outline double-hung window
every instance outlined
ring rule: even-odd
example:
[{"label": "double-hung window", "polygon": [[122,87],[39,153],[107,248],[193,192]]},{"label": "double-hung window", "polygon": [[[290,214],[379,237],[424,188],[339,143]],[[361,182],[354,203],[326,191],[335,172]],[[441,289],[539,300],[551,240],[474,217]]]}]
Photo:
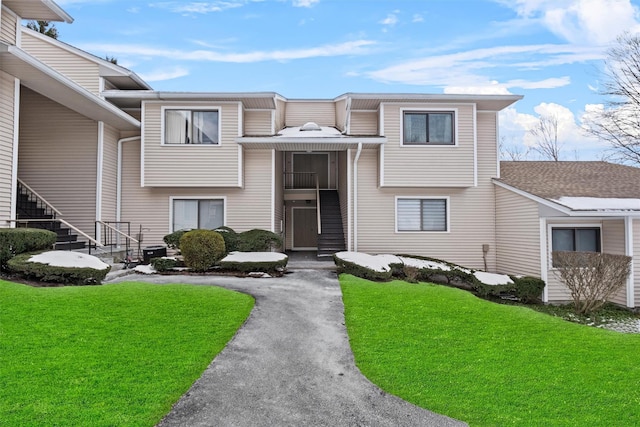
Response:
[{"label": "double-hung window", "polygon": [[405,111],[403,114],[403,145],[455,145],[454,128],[454,111]]},{"label": "double-hung window", "polygon": [[202,144],[215,145],[219,144],[219,112],[216,110],[197,110],[175,109],[165,109],[164,122],[165,129],[164,144]]},{"label": "double-hung window", "polygon": [[224,225],[224,200],[220,199],[172,199],[172,205],[173,231],[188,229],[215,229]]},{"label": "double-hung window", "polygon": [[448,199],[444,198],[398,198],[396,201],[396,219],[397,231],[401,232],[406,231],[421,231],[444,232],[448,231]]}]

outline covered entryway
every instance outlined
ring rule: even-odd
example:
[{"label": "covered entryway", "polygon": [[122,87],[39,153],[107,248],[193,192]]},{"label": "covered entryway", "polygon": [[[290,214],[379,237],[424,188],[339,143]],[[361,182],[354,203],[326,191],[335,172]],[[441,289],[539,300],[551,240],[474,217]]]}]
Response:
[{"label": "covered entryway", "polygon": [[[319,188],[324,189],[329,188],[329,153],[292,153],[292,164],[294,175],[294,179],[299,179],[304,177],[304,174],[313,174],[312,176],[317,177]],[[299,185],[292,187],[295,188],[304,188]],[[311,188],[315,188],[315,182],[313,182]]]}]

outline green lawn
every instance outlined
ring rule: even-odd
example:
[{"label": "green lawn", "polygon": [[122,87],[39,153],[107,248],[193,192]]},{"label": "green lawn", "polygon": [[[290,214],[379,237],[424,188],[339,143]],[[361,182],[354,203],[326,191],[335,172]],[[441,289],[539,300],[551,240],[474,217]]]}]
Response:
[{"label": "green lawn", "polygon": [[420,406],[467,422],[473,426],[640,426],[640,336],[623,334],[571,323],[522,307],[495,304],[478,298],[462,290],[429,284],[414,285],[404,282],[376,283],[343,274],[340,279],[344,297],[347,326],[357,364],[364,374],[383,389]]},{"label": "green lawn", "polygon": [[201,374],[211,361],[222,349],[250,313],[254,302],[250,296],[214,287],[183,285],[153,285],[141,283],[126,283],[87,287],[35,288],[0,280],[0,426],[151,426],[158,422]]}]

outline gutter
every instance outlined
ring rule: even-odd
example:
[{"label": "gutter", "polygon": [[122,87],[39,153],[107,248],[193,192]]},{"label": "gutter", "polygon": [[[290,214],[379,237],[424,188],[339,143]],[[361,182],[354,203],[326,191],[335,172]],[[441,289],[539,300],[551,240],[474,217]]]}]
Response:
[{"label": "gutter", "polygon": [[116,201],[116,220],[117,222],[121,221],[122,193],[122,152],[123,144],[127,142],[133,142],[131,141],[141,140],[141,136],[134,136],[132,137],[122,138],[118,140],[117,151],[117,178]]},{"label": "gutter", "polygon": [[354,176],[353,180],[354,184],[354,220],[354,231],[353,229],[354,237],[354,252],[358,252],[358,163],[362,150],[362,142],[358,142],[358,149],[354,161]]}]

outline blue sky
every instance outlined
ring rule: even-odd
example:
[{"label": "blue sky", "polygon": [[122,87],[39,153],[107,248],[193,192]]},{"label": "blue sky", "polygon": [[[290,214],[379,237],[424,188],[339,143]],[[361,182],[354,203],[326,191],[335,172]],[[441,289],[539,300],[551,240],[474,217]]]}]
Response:
[{"label": "blue sky", "polygon": [[[557,116],[565,160],[601,158],[605,146],[580,131],[583,118],[605,101],[598,91],[602,85],[602,62],[607,49],[623,31],[640,32],[640,0],[302,0],[151,1],[89,0],[56,0],[76,21],[72,24],[57,23],[59,39],[102,57],[111,56],[149,82],[156,90],[232,92],[274,91],[288,98],[332,98],[347,92],[373,92],[519,94],[525,98],[501,114],[501,136],[505,145],[524,152],[536,143],[528,132],[541,114]],[[538,158],[534,152],[529,152],[529,159]]]}]

